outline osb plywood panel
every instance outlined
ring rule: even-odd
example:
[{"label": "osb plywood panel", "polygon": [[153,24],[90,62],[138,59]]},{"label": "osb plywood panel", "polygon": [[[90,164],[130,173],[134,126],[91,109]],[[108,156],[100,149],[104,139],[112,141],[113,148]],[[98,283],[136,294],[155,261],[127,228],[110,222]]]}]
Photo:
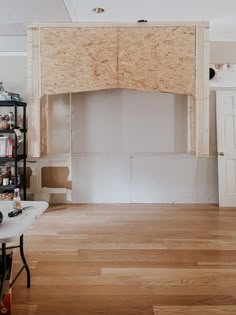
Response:
[{"label": "osb plywood panel", "polygon": [[112,88],[117,86],[117,28],[109,28],[109,32],[105,27],[97,28],[78,28],[42,28],[40,31],[40,47],[41,69],[41,95],[58,94],[72,92],[76,92]]},{"label": "osb plywood panel", "polygon": [[118,78],[120,87],[147,90],[159,90],[157,91],[194,95],[195,93],[195,27],[170,27],[143,27],[137,28],[133,27],[127,28],[119,28],[118,31],[119,62],[118,66],[119,78]]},{"label": "osb plywood panel", "polygon": [[68,181],[69,170],[68,167],[44,167],[41,169],[42,183],[42,187],[53,188],[64,188],[71,189],[72,187],[72,185],[71,181]]}]

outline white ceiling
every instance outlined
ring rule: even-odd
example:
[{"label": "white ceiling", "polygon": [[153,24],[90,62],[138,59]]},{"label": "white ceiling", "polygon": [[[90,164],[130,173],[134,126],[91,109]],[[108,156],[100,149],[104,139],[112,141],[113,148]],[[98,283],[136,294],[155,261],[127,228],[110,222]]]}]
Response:
[{"label": "white ceiling", "polygon": [[[68,6],[68,8],[72,8],[72,16],[73,20],[82,21],[136,21],[139,19],[146,19],[150,21],[184,21],[203,20],[217,22],[217,21],[224,22],[235,22],[236,18],[236,0],[153,0],[85,0],[65,0],[65,2]],[[102,14],[96,14],[91,11],[96,7],[103,7],[106,11]]]},{"label": "white ceiling", "polygon": [[0,35],[20,35],[25,34],[26,25],[30,23],[43,22],[67,22],[71,21],[71,19],[66,6],[65,5],[64,0],[0,0]]},{"label": "white ceiling", "polygon": [[[0,0],[1,9],[0,12],[0,35],[25,35],[26,24],[45,22],[95,21],[136,21],[140,19],[146,19],[150,21],[210,21],[211,29],[211,36],[217,36],[219,33],[224,38],[235,36],[234,40],[236,41],[236,0],[142,0]],[[92,11],[94,7],[103,7],[106,11],[102,14],[97,14]]]}]

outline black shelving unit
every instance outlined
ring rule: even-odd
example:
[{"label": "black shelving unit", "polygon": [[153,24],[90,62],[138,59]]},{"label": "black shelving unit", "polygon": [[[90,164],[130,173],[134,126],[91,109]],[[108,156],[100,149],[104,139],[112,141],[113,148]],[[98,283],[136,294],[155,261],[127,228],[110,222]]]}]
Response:
[{"label": "black shelving unit", "polygon": [[[15,170],[14,179],[14,184],[9,185],[5,186],[0,185],[0,193],[5,192],[13,192],[16,187],[19,187],[23,193],[21,195],[23,200],[26,200],[26,160],[27,156],[26,151],[26,135],[27,131],[26,126],[26,108],[27,104],[25,102],[15,101],[0,101],[0,107],[12,107],[14,115],[14,126],[12,129],[8,129],[0,130],[0,135],[7,134],[13,134],[14,144],[13,157],[0,157],[0,165],[4,164],[8,162],[12,162],[14,166]],[[20,129],[23,136],[23,152],[19,153],[18,150],[18,141],[17,136],[14,129]],[[23,163],[23,173],[21,177],[19,184],[18,181],[18,164],[21,160]],[[23,114],[22,120],[23,126],[19,127],[18,124],[18,109],[22,107],[22,116]]]}]

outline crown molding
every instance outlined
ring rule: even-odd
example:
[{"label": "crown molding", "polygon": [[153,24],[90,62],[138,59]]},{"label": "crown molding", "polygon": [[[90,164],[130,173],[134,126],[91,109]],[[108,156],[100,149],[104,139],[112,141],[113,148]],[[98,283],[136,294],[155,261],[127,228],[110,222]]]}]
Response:
[{"label": "crown molding", "polygon": [[72,21],[72,22],[76,22],[78,21],[78,17],[77,17],[75,9],[72,1],[70,0],[64,0],[65,5]]}]

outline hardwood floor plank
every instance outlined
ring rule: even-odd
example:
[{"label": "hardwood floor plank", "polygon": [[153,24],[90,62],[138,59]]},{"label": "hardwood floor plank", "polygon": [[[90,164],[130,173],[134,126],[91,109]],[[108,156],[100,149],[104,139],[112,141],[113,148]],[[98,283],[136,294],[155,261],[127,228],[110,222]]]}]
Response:
[{"label": "hardwood floor plank", "polygon": [[228,306],[203,306],[177,307],[162,307],[154,306],[154,314],[157,315],[201,315],[205,314],[212,315],[235,315],[236,313],[236,307]]},{"label": "hardwood floor plank", "polygon": [[[31,270],[31,289],[26,289],[26,274],[22,274],[13,287],[13,315],[70,315],[91,315],[95,314],[116,315],[154,315],[189,315],[236,314],[236,209],[221,210],[214,205],[164,205],[142,204],[70,205],[53,205],[36,223],[25,235],[25,254]],[[13,275],[21,265],[19,254],[14,251]]]}]

